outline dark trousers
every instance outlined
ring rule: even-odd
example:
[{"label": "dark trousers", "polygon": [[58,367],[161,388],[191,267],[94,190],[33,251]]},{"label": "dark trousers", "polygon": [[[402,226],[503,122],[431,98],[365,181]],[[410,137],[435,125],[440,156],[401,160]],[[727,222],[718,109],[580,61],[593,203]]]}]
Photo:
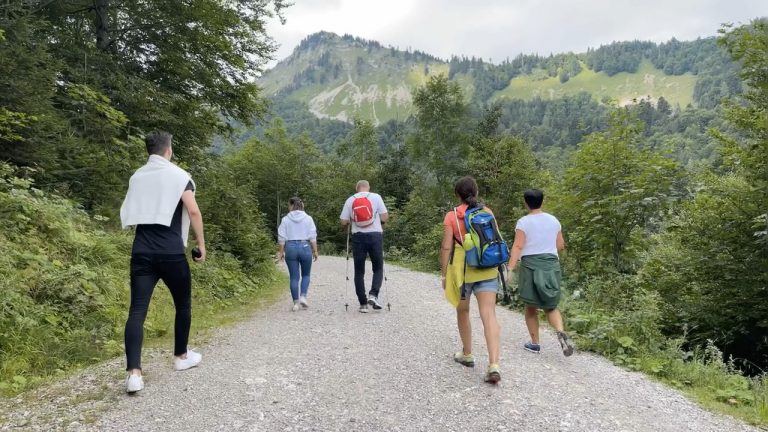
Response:
[{"label": "dark trousers", "polygon": [[125,345],[127,361],[127,370],[141,369],[141,352],[143,340],[143,326],[147,313],[151,297],[158,280],[162,280],[170,290],[176,310],[174,335],[175,339],[174,355],[178,356],[186,353],[191,321],[191,275],[189,265],[184,255],[142,254],[135,254],[131,256],[130,277],[131,300],[128,318],[125,327]]},{"label": "dark trousers", "polygon": [[370,256],[373,269],[373,278],[370,293],[371,296],[378,296],[383,280],[383,234],[379,232],[373,232],[371,233],[356,233],[352,235],[352,248],[354,263],[354,280],[356,292],[360,305],[367,304],[367,300],[364,281],[366,256]]}]

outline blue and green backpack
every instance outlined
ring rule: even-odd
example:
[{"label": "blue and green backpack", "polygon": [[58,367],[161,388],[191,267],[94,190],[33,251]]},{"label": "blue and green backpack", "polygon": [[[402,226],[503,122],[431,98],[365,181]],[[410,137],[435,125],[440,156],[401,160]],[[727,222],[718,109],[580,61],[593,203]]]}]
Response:
[{"label": "blue and green backpack", "polygon": [[508,262],[510,258],[509,249],[498,228],[494,215],[484,207],[480,207],[475,207],[466,211],[464,217],[465,226],[469,239],[465,238],[464,248],[466,252],[466,265],[478,268],[496,268]]}]

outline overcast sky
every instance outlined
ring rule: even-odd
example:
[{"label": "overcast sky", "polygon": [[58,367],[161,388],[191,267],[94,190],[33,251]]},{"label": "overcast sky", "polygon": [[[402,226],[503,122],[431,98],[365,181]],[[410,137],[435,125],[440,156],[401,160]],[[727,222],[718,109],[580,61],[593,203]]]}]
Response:
[{"label": "overcast sky", "polygon": [[283,12],[287,22],[282,26],[276,19],[269,24],[268,32],[280,46],[276,54],[277,61],[287,57],[304,37],[321,30],[343,34],[347,33],[404,49],[411,47],[445,59],[453,55],[478,56],[497,63],[522,52],[547,54],[571,51],[578,52],[616,40],[639,40],[666,41],[673,37],[684,40],[716,35],[717,30],[723,22],[744,23],[758,16],[768,16],[768,0],[293,0],[295,4]]}]

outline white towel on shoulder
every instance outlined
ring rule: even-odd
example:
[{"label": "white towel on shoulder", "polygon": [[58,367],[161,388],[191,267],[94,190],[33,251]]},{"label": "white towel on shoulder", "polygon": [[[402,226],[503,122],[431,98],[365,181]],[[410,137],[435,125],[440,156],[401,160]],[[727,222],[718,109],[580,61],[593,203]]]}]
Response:
[{"label": "white towel on shoulder", "polygon": [[[123,229],[131,226],[143,224],[158,224],[170,227],[175,210],[188,184],[192,180],[190,175],[184,170],[159,155],[151,155],[147,163],[136,171],[130,179],[128,191],[120,211],[121,220]],[[186,247],[190,223],[189,215],[187,209],[183,206],[182,215],[182,239]]]}]

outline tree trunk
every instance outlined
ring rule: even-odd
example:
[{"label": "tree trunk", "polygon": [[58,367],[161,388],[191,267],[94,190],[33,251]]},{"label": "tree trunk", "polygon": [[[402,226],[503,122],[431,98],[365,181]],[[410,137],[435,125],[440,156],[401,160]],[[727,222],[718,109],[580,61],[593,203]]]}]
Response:
[{"label": "tree trunk", "polygon": [[109,6],[110,0],[94,0],[95,20],[96,45],[99,50],[104,51],[108,50],[111,43],[109,36],[110,28]]}]

